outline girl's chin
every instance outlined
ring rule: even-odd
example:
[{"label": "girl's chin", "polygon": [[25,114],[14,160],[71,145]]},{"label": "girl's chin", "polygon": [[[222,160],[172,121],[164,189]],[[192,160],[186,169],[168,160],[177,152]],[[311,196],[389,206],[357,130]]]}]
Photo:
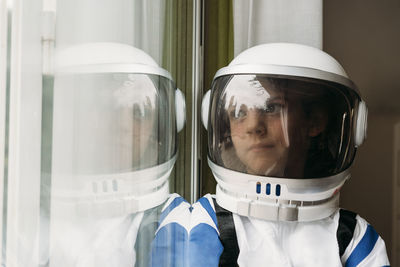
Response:
[{"label": "girl's chin", "polygon": [[248,164],[247,166],[249,166],[248,171],[249,174],[260,175],[264,176],[277,177],[283,177],[285,173],[285,165],[284,161],[276,160],[272,162],[270,161],[264,161],[254,162],[253,160],[252,164]]},{"label": "girl's chin", "polygon": [[259,168],[256,168],[248,169],[248,173],[251,174],[255,175],[270,176],[279,176],[279,171],[275,169],[276,165],[277,164],[274,164],[267,168],[266,169],[265,165]]}]

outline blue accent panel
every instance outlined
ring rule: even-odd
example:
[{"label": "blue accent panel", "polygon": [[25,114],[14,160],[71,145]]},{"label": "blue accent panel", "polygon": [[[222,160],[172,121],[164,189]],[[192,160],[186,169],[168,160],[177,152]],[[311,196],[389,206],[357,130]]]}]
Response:
[{"label": "blue accent panel", "polygon": [[209,225],[204,223],[200,223],[191,230],[189,240],[189,247],[188,258],[189,264],[186,266],[194,267],[215,266],[219,266],[219,258],[223,251],[223,247],[220,241],[218,233],[214,228]]},{"label": "blue accent panel", "polygon": [[346,262],[345,267],[354,267],[356,266],[368,256],[373,249],[377,241],[379,236],[371,225],[368,225],[364,235],[358,244],[349,257]]},{"label": "blue accent panel", "polygon": [[256,193],[259,194],[261,193],[261,183],[258,182],[256,185]]},{"label": "blue accent panel", "polygon": [[278,185],[276,185],[276,191],[275,192],[276,196],[280,196],[281,192],[281,187],[278,183]]},{"label": "blue accent panel", "polygon": [[203,197],[198,200],[202,206],[208,213],[209,215],[212,219],[217,227],[218,227],[217,219],[216,214],[214,210],[210,204],[207,198]]},{"label": "blue accent panel", "polygon": [[266,194],[269,195],[271,194],[271,184],[268,183],[266,186]]},{"label": "blue accent panel", "polygon": [[151,245],[151,251],[150,266],[155,267],[167,267],[172,266],[181,267],[188,266],[184,261],[188,259],[187,254],[187,246],[188,235],[186,229],[180,225],[176,223],[170,223],[160,229],[157,233]]},{"label": "blue accent panel", "polygon": [[165,209],[161,214],[159,220],[159,226],[165,218],[172,210],[178,206],[183,202],[186,201],[183,197],[176,197]]},{"label": "blue accent panel", "polygon": [[218,266],[220,256],[223,250],[223,247],[219,239],[218,232],[211,226],[205,223],[201,223],[193,228],[188,236],[186,229],[177,223],[171,223],[159,229],[151,245],[151,255],[149,267],[168,267],[172,266],[177,267],[184,267],[188,266],[193,267],[214,266]]}]

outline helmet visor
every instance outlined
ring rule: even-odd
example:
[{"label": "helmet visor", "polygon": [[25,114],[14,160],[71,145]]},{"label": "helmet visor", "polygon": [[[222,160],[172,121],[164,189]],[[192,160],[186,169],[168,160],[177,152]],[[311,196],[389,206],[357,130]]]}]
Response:
[{"label": "helmet visor", "polygon": [[98,174],[108,174],[140,170],[164,163],[171,159],[176,153],[175,94],[175,85],[169,80],[161,76],[144,74],[133,74],[103,73],[101,74],[85,74],[63,75],[56,76],[54,88],[53,149],[53,170],[59,173],[87,175]]},{"label": "helmet visor", "polygon": [[250,174],[286,178],[320,178],[334,175],[349,167],[354,157],[355,149],[353,142],[353,124],[354,108],[358,102],[358,97],[356,93],[341,85],[309,79],[299,79],[276,77],[265,75],[231,75],[221,77],[214,81],[212,90],[209,128],[209,157],[214,163],[229,169]]}]

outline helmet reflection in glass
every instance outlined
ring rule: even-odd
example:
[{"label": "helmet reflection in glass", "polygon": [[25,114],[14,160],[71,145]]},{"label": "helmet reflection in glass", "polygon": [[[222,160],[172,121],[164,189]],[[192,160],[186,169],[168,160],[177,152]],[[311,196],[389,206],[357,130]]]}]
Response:
[{"label": "helmet reflection in glass", "polygon": [[62,196],[84,213],[108,216],[146,210],[163,203],[169,195],[168,178],[175,162],[177,149],[177,133],[183,124],[184,116],[176,114],[184,112],[184,103],[182,95],[173,82],[170,74],[159,66],[152,58],[142,51],[128,45],[112,43],[91,43],[74,46],[60,51],[57,62],[54,88],[53,177],[52,189],[55,197]]},{"label": "helmet reflection in glass", "polygon": [[148,266],[151,250],[150,245],[154,238],[162,208],[167,201],[177,196],[169,193],[169,177],[175,162],[177,153],[177,133],[183,128],[185,117],[184,98],[167,71],[159,67],[155,61],[143,51],[128,45],[116,43],[87,43],[73,46],[57,51],[54,80],[53,129],[52,135],[51,202],[49,236],[50,266]]},{"label": "helmet reflection in glass", "polygon": [[[209,138],[209,163],[217,182],[217,202],[223,207],[237,213],[243,205],[243,215],[250,215],[253,206],[254,217],[284,220],[313,220],[333,213],[338,202],[337,192],[349,175],[348,170],[355,156],[356,147],[361,144],[365,134],[365,125],[366,109],[355,86],[349,79],[337,61],[325,53],[315,48],[294,44],[267,44],[248,49],[238,56],[226,67],[218,71],[213,81],[212,88],[204,98],[202,110]],[[270,201],[303,201],[299,210],[292,205],[294,216],[277,218],[280,207]],[[323,203],[329,206],[328,211],[302,216],[300,210],[305,201],[314,201],[314,208]],[[273,211],[269,214],[254,211],[263,208],[269,205]]]}]

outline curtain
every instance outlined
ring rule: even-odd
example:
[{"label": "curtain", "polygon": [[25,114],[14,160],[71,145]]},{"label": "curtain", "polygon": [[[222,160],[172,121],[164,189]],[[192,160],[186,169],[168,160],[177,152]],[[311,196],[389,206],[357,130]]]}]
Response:
[{"label": "curtain", "polygon": [[147,53],[161,66],[163,50],[164,32],[166,0],[154,0],[150,1],[142,0],[57,0],[57,7],[56,47],[61,48],[67,46],[83,43],[92,42],[114,42],[127,44],[143,50]]},{"label": "curtain", "polygon": [[309,45],[315,47],[322,49],[322,0],[251,0],[247,1],[239,0],[233,0],[234,24],[234,54],[235,56],[244,50],[253,46],[264,43],[277,42],[291,42]]},{"label": "curtain", "polygon": [[[207,1],[207,0],[204,7],[204,79],[203,81],[204,93],[211,88],[211,82],[217,70],[229,64],[229,62],[233,59],[234,39],[234,31],[233,27],[234,23],[233,18],[233,4],[232,0]],[[207,133],[201,125],[201,165],[201,195],[208,193],[215,193],[216,184],[215,180],[207,163]]]},{"label": "curtain", "polygon": [[193,92],[192,83],[192,71],[193,29],[193,1],[181,0],[165,0],[166,15],[164,18],[164,36],[162,48],[162,67],[170,72],[177,86],[185,94],[186,108],[186,121],[185,126],[178,136],[178,157],[173,170],[170,176],[170,191],[178,193],[186,199],[190,199],[191,191],[191,148],[192,138],[191,134],[192,100],[191,102]]}]

